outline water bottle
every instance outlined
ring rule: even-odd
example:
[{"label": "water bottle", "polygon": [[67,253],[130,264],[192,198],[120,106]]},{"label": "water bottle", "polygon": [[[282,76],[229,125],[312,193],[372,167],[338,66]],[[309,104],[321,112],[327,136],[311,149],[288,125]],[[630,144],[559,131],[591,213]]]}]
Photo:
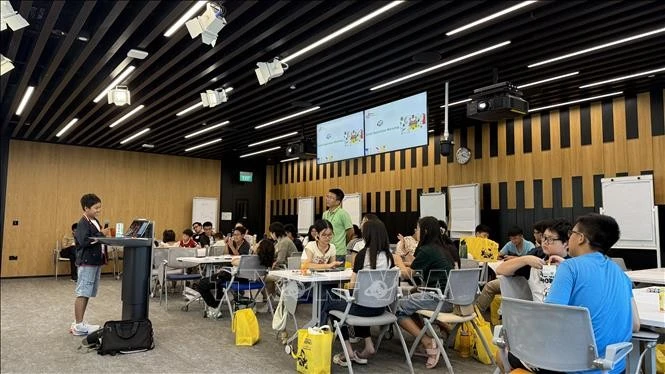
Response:
[{"label": "water bottle", "polygon": [[459,252],[460,258],[467,258],[468,256],[467,245],[465,240],[461,240],[460,245]]}]

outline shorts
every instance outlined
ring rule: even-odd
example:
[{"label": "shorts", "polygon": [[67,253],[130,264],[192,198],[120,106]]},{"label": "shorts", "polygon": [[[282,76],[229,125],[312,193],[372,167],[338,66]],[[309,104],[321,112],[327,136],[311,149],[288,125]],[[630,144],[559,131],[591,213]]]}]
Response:
[{"label": "shorts", "polygon": [[88,298],[96,296],[100,280],[101,272],[101,266],[78,266],[78,278],[77,285],[75,290],[77,297],[84,297]]},{"label": "shorts", "polygon": [[[427,310],[434,311],[438,304],[439,300],[429,293],[415,293],[399,300],[397,315],[399,321],[400,320],[412,316],[419,310]],[[453,311],[453,304],[444,301],[441,311],[447,313]]]}]

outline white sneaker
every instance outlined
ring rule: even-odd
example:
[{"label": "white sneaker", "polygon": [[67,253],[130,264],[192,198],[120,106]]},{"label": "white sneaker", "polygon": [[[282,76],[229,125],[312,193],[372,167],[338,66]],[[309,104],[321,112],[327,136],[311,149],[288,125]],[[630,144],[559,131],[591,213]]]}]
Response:
[{"label": "white sneaker", "polygon": [[99,329],[101,325],[90,325],[85,322],[77,323],[73,322],[70,327],[70,331],[73,335],[78,336],[82,336],[87,335]]}]

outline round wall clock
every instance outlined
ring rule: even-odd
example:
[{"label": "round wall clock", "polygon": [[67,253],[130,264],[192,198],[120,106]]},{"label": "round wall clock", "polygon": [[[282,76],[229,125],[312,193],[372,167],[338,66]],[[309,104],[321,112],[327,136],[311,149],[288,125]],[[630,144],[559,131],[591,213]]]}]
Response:
[{"label": "round wall clock", "polygon": [[469,162],[471,158],[471,152],[468,148],[464,147],[460,147],[456,152],[455,157],[456,155],[456,161],[460,164],[465,164]]}]

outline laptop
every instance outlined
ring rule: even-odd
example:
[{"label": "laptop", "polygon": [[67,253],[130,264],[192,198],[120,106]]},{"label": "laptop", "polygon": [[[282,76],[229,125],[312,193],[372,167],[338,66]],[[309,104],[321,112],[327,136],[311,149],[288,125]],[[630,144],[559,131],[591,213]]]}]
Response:
[{"label": "laptop", "polygon": [[151,221],[144,219],[135,219],[129,227],[127,231],[123,235],[123,237],[130,238],[153,238],[153,226]]}]

